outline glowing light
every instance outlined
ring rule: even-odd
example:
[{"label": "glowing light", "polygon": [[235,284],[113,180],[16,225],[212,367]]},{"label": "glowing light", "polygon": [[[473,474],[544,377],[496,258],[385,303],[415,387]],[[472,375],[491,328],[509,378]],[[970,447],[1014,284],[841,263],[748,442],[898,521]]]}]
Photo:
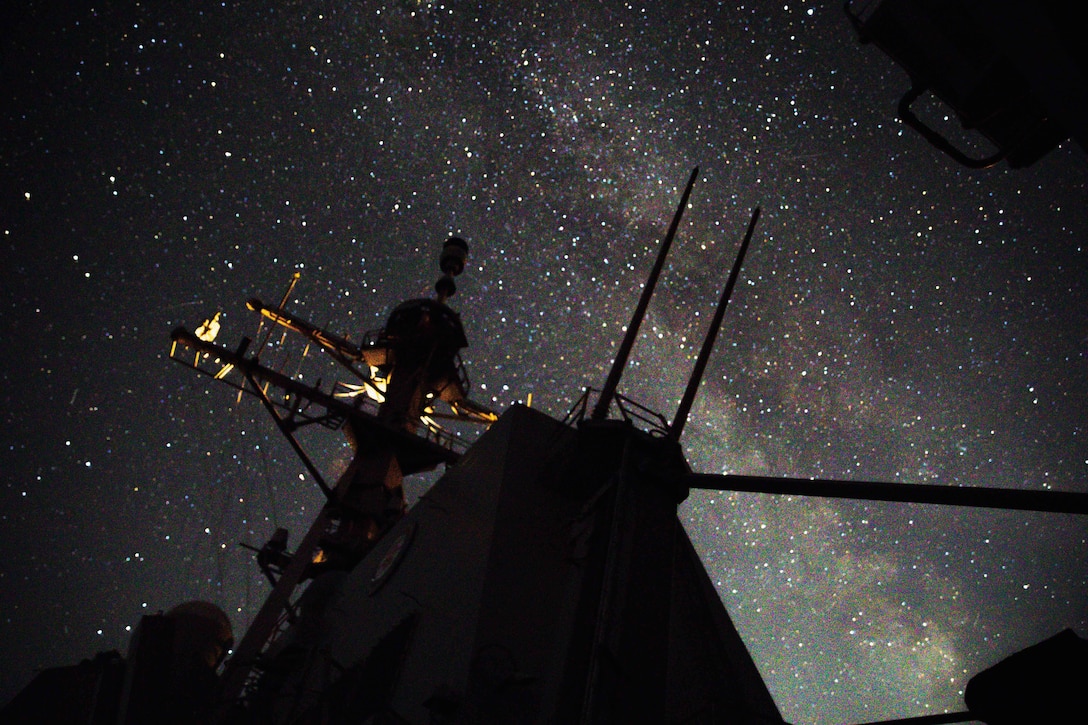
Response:
[{"label": "glowing light", "polygon": [[219,320],[221,313],[217,311],[213,317],[204,321],[197,329],[195,333],[198,339],[207,342],[213,342],[215,339],[220,329],[220,324]]}]

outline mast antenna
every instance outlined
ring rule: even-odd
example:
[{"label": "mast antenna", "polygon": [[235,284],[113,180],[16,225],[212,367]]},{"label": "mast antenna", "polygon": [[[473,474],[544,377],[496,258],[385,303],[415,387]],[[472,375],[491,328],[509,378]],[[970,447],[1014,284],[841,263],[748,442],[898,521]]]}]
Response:
[{"label": "mast antenna", "polygon": [[725,310],[730,298],[740,271],[760,213],[758,205],[754,211],[736,259],[723,291],[713,319],[704,341],[692,373],[689,379],[685,392],[669,430],[670,437],[678,442],[694,401],[723,319]]},{"label": "mast antenna", "polygon": [[664,264],[700,168],[696,166],[692,172],[666,235],[662,243],[654,266],[645,285],[605,384],[591,416],[594,421],[606,418],[617,387],[624,370],[632,348]]}]

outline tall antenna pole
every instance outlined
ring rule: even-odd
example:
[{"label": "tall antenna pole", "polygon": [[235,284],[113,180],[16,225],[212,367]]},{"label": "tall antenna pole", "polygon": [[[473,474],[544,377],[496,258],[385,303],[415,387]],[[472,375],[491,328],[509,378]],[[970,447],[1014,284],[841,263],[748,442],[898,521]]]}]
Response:
[{"label": "tall antenna pole", "polygon": [[606,417],[638,332],[677,229],[699,171],[697,165],[692,172],[676,212],[661,246],[655,265],[648,278],[608,377],[592,413],[592,419],[601,420]]},{"label": "tall antenna pole", "polygon": [[[285,310],[286,306],[292,292],[300,278],[301,272],[295,271],[292,276],[288,287],[283,296],[277,309],[281,311]],[[255,358],[259,359],[264,351],[274,329],[274,325],[270,325],[268,330],[256,351]],[[260,319],[259,325],[265,324],[263,315]],[[260,328],[259,326],[256,334],[260,335]]]},{"label": "tall antenna pole", "polygon": [[670,429],[670,437],[674,440],[679,440],[697,392],[721,325],[725,311],[743,263],[744,258],[760,214],[760,208],[756,206],[738,254],[722,294],[713,319],[704,341],[684,394]]}]

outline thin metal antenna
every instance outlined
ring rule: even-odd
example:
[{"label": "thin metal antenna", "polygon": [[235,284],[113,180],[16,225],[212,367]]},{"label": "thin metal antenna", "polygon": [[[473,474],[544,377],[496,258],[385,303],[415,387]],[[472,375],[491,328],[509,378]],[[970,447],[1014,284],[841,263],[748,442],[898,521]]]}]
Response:
[{"label": "thin metal antenna", "polygon": [[723,291],[709,329],[705,338],[694,368],[670,429],[670,437],[674,440],[679,440],[703,376],[723,319],[724,313],[739,274],[760,213],[758,205],[754,211],[738,254]]},{"label": "thin metal antenna", "polygon": [[[288,287],[283,296],[277,310],[284,310],[292,292],[300,278],[301,272],[295,271],[292,276]],[[255,357],[259,358],[263,352],[274,329],[274,325],[270,325],[268,331],[258,347]],[[264,325],[264,317],[262,316],[259,321],[259,325]],[[258,329],[258,336],[260,333],[260,329]]]},{"label": "thin metal antenna", "polygon": [[660,248],[656,262],[648,278],[604,387],[592,413],[592,420],[602,420],[606,417],[638,332],[673,240],[700,168],[696,166],[692,172],[679,205]]}]

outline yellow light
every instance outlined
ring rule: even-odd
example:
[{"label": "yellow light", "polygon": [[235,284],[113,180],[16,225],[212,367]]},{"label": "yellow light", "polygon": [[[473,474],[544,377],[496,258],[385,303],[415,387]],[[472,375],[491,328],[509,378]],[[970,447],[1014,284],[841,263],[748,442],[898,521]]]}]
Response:
[{"label": "yellow light", "polygon": [[213,342],[215,339],[220,329],[220,324],[219,320],[221,313],[217,311],[213,317],[204,321],[197,329],[195,333],[198,339],[207,342]]},{"label": "yellow light", "polygon": [[362,385],[342,382],[338,384],[345,389],[334,393],[334,396],[340,398],[353,398],[361,395],[365,395],[379,403],[383,403],[385,398],[381,391],[384,390],[384,386],[379,386],[371,382]]}]

